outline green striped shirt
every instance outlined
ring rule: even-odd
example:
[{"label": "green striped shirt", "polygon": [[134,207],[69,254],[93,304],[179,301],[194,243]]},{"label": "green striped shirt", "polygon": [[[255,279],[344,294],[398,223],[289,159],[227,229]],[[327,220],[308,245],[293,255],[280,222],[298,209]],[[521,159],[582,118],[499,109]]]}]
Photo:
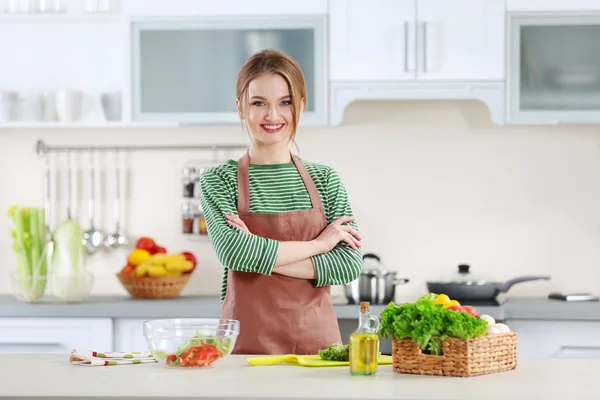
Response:
[{"label": "green striped shirt", "polygon": [[[227,270],[251,272],[267,275],[271,275],[278,255],[279,241],[245,233],[227,224],[223,214],[230,212],[237,214],[238,189],[237,184],[237,161],[229,160],[223,164],[208,169],[201,175],[200,186],[201,204],[205,215],[209,239],[220,262],[225,266],[220,297],[222,303],[225,297],[227,286]],[[308,193],[295,164],[291,161],[283,164],[249,165],[249,211],[255,213],[276,213],[313,208]],[[315,270],[316,277],[313,283],[315,287],[346,284],[359,276],[362,263],[362,249],[354,250],[344,242],[340,242],[335,248],[328,252],[311,257]],[[315,183],[325,210],[328,225],[340,216],[353,216],[346,190],[335,170],[329,166],[301,160]],[[357,225],[353,222],[348,224],[358,231]]]}]

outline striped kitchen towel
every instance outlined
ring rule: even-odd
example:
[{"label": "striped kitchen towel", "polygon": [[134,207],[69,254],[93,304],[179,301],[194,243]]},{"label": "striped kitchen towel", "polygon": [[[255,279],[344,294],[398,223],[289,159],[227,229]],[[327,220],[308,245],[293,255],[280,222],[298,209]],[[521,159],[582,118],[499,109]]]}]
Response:
[{"label": "striped kitchen towel", "polygon": [[127,353],[123,352],[98,352],[90,350],[81,350],[73,349],[70,355],[69,360],[70,363],[75,365],[94,366],[107,366],[133,364],[152,363],[156,363],[157,361],[150,352],[131,352]]}]

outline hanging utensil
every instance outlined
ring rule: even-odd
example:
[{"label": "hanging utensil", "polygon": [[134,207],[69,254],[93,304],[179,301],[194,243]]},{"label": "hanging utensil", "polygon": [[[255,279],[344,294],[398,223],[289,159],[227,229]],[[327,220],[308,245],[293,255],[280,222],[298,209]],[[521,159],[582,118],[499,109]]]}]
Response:
[{"label": "hanging utensil", "polygon": [[89,202],[88,200],[90,223],[90,227],[84,234],[84,244],[88,254],[94,254],[100,247],[103,243],[104,239],[103,233],[95,228],[94,222],[95,216],[95,182],[94,159],[94,154],[92,149],[90,152],[90,165],[89,186],[90,184],[89,193]]},{"label": "hanging utensil", "polygon": [[51,222],[51,194],[50,161],[50,157],[47,152],[45,155],[45,190],[44,209],[45,217],[46,237],[47,253],[47,257],[51,259],[53,254],[54,243],[50,226]]},{"label": "hanging utensil", "polygon": [[72,172],[70,152],[68,150],[67,152],[67,220],[71,220],[72,218],[72,210],[71,212],[72,205],[71,201],[72,195]]},{"label": "hanging utensil", "polygon": [[118,247],[126,245],[128,241],[126,237],[122,232],[120,226],[120,171],[119,164],[118,150],[115,149],[115,193],[114,212],[115,218],[116,228],[115,232],[111,234],[106,238],[105,242],[105,246],[110,247]]}]

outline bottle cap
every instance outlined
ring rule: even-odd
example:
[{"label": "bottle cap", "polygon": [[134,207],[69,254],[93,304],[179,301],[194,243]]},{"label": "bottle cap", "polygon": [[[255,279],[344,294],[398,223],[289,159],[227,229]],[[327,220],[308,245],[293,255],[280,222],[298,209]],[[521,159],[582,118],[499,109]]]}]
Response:
[{"label": "bottle cap", "polygon": [[360,308],[361,312],[366,312],[368,310],[370,303],[371,302],[360,302]]}]

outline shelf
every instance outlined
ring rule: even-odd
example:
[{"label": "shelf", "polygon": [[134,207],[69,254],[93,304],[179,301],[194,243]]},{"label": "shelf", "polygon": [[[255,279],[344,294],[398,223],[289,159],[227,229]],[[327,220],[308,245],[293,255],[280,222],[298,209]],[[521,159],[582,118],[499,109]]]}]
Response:
[{"label": "shelf", "polygon": [[102,14],[101,13],[95,14],[82,14],[54,13],[0,13],[0,22],[30,22],[34,21],[39,22],[117,22],[122,20],[125,18],[120,14],[108,14],[110,13]]},{"label": "shelf", "polygon": [[29,122],[23,121],[25,122],[16,122],[0,123],[0,129],[9,129],[13,128],[18,129],[28,128],[33,129],[45,129],[49,128],[56,129],[96,128],[100,129],[111,128],[143,127],[145,128],[176,127],[180,126],[180,124],[169,122],[108,122],[104,121],[94,122],[34,122],[36,121]]}]

